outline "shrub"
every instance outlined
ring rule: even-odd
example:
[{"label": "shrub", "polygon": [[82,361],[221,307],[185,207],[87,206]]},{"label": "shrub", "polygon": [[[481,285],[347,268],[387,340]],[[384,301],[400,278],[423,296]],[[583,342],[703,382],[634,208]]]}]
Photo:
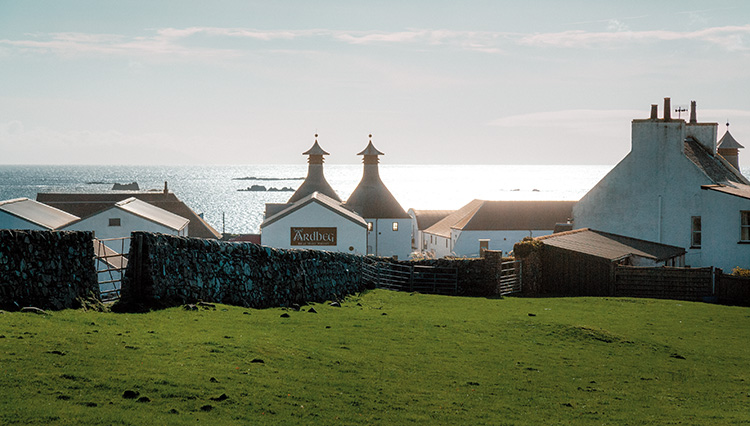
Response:
[{"label": "shrub", "polygon": [[524,237],[524,239],[514,245],[514,255],[518,258],[524,258],[531,254],[532,252],[540,250],[542,246],[541,242],[531,237]]},{"label": "shrub", "polygon": [[732,272],[731,275],[735,276],[744,277],[750,278],[750,269],[746,269],[738,267],[735,267]]}]

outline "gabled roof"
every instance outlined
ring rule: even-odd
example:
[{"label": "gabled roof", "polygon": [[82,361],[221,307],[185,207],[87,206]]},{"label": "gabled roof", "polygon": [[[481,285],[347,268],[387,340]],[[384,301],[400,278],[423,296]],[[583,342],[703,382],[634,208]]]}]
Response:
[{"label": "gabled roof", "polygon": [[475,210],[451,226],[451,228],[465,231],[474,230],[548,230],[552,231],[557,223],[564,223],[572,218],[572,211],[575,201],[482,201],[481,205]]},{"label": "gabled roof", "polygon": [[318,192],[315,192],[289,205],[289,207],[281,211],[266,219],[260,226],[261,229],[291,214],[312,203],[316,203],[333,212],[361,226],[366,227],[367,223],[362,217],[348,209],[344,208],[340,202]]},{"label": "gabled roof", "polygon": [[722,149],[743,149],[744,147],[735,140],[728,130],[727,130],[718,143],[717,148]]},{"label": "gabled roof", "polygon": [[187,219],[133,197],[132,197],[114,204],[114,207],[128,212],[135,215],[177,231],[181,231],[191,222]]},{"label": "gabled roof", "polygon": [[544,236],[535,238],[543,244],[614,261],[634,255],[658,261],[662,261],[683,255],[686,251],[682,248],[623,236],[584,228],[576,230]]},{"label": "gabled roof", "polygon": [[416,218],[418,230],[425,230],[454,212],[456,210],[420,210],[410,209],[410,211],[414,213],[414,217]]},{"label": "gabled roof", "polygon": [[0,201],[0,210],[1,210],[27,221],[51,230],[59,228],[76,221],[81,218],[61,210],[39,202],[25,198],[15,199]]},{"label": "gabled roof", "polygon": [[465,217],[478,209],[484,201],[475,199],[469,203],[440,220],[428,228],[424,230],[424,232],[448,238],[451,236],[451,227]]},{"label": "gabled roof", "polygon": [[713,183],[732,186],[743,185],[750,185],[750,182],[738,171],[728,163],[720,156],[711,155],[700,143],[689,137],[684,142],[684,150],[686,157],[692,161]]},{"label": "gabled roof", "polygon": [[135,193],[109,192],[107,193],[37,193],[37,201],[57,208],[80,217],[85,218],[111,207],[118,202],[133,197],[168,211],[189,220],[188,233],[190,237],[205,238],[220,238],[221,234],[212,227],[179,199],[172,192],[143,192]]}]

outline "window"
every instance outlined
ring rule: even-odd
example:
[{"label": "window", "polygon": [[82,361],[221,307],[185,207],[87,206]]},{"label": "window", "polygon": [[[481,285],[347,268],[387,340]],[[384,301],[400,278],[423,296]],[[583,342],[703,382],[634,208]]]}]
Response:
[{"label": "window", "polygon": [[373,229],[373,224],[372,222],[368,222],[367,225],[367,229],[368,231],[372,231]]},{"label": "window", "polygon": [[750,242],[750,211],[740,211],[741,217],[741,226],[740,230],[741,232],[740,241],[745,242]]},{"label": "window", "polygon": [[121,226],[121,219],[119,218],[109,218],[109,226],[113,227],[117,226],[117,227]]},{"label": "window", "polygon": [[394,231],[398,231],[398,222],[393,222],[392,225],[392,230]]},{"label": "window", "polygon": [[691,219],[691,248],[700,248],[702,240],[701,235],[701,227],[702,229],[701,220],[701,216],[693,216]]}]

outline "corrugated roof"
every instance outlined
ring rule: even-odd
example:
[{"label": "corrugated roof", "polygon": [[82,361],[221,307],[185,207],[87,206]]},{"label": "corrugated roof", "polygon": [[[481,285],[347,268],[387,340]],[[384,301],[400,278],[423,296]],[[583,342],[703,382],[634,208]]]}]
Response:
[{"label": "corrugated roof", "polygon": [[414,212],[414,215],[417,221],[418,230],[423,230],[427,229],[439,221],[443,219],[454,212],[456,210],[416,210],[412,209],[411,211]]},{"label": "corrugated roof", "polygon": [[56,229],[81,219],[77,216],[73,215],[54,207],[26,198],[15,199],[0,201],[0,209],[15,216],[43,227],[50,229]]},{"label": "corrugated roof", "polygon": [[160,224],[177,231],[181,231],[191,222],[187,219],[138,199],[134,197],[115,203],[114,207],[118,208],[156,223]]},{"label": "corrugated roof", "polygon": [[109,192],[107,193],[37,193],[37,201],[57,208],[82,218],[88,217],[98,212],[108,209],[118,202],[131,197],[136,198],[190,220],[188,227],[188,233],[189,237],[206,238],[221,238],[221,234],[212,227],[179,199],[171,192],[147,192],[135,193]]},{"label": "corrugated roof", "polygon": [[685,254],[685,249],[677,247],[593,230],[586,228],[535,238],[546,245],[589,255],[614,261],[631,255],[635,255],[659,261],[670,259]]},{"label": "corrugated roof", "polygon": [[475,210],[451,226],[452,229],[469,230],[553,230],[557,223],[564,223],[572,218],[572,211],[575,201],[482,201],[481,205]]},{"label": "corrugated roof", "polygon": [[744,147],[735,140],[728,130],[727,130],[718,143],[717,148],[726,149],[743,149]]},{"label": "corrugated roof", "polygon": [[728,163],[720,156],[711,155],[701,144],[691,138],[687,138],[684,142],[685,154],[698,168],[706,174],[708,178],[716,184],[723,184],[731,186],[735,186],[739,184],[750,185],[750,182],[738,171]]},{"label": "corrugated roof", "polygon": [[329,197],[327,195],[316,192],[293,203],[287,208],[266,219],[260,226],[261,229],[283,218],[309,204],[314,202],[355,223],[364,227],[368,226],[366,222],[361,216],[343,207],[340,202]]},{"label": "corrugated roof", "polygon": [[424,232],[448,238],[451,236],[451,227],[465,217],[471,214],[479,208],[484,201],[475,199],[466,205],[457,210],[435,223],[435,224],[424,230]]}]

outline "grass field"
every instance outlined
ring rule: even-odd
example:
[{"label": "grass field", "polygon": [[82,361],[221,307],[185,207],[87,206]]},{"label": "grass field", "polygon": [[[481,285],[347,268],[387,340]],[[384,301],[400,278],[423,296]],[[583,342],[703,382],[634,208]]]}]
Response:
[{"label": "grass field", "polygon": [[226,306],[192,311],[176,308],[142,314],[97,313],[71,310],[42,315],[27,313],[1,313],[0,321],[0,424],[99,424],[106,425],[181,424],[489,424],[639,424],[750,424],[750,309],[688,302],[610,298],[492,299],[433,296],[376,290],[346,299],[340,308],[321,304],[312,305],[318,313],[277,309],[255,310]]}]

